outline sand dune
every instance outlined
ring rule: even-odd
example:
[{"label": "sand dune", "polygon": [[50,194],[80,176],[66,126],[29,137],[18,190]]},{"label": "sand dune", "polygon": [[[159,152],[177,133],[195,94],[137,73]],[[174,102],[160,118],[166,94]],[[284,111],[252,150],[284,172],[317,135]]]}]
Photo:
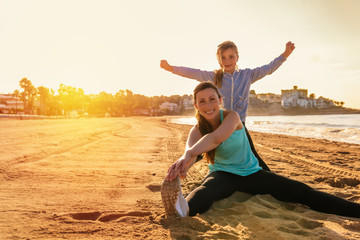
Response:
[{"label": "sand dune", "polygon": [[[187,218],[165,217],[160,195],[160,184],[170,164],[181,156],[190,127],[168,123],[165,118],[135,118],[58,120],[1,120],[0,161],[0,239],[360,239],[360,220],[315,212],[302,205],[281,202],[268,195],[252,196],[242,193],[236,193],[229,198],[216,202],[210,210],[204,214]],[[360,202],[360,145],[253,132],[252,135],[258,151],[274,172],[302,181],[317,189],[331,193],[355,202]],[[185,195],[200,184],[207,172],[207,165],[203,162],[198,162],[182,182]]]}]

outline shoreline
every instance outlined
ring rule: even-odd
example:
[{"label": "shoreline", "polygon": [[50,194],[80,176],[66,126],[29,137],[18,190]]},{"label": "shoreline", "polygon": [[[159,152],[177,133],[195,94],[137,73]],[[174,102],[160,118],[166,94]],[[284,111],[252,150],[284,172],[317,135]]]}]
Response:
[{"label": "shoreline", "polygon": [[[186,126],[168,122],[166,117],[128,117],[124,118],[70,119],[18,121],[0,121],[0,126],[4,135],[0,142],[0,215],[0,239],[116,239],[120,238],[137,239],[266,239],[270,235],[278,239],[329,239],[360,239],[360,220],[312,211],[301,205],[281,202],[268,195],[258,196],[250,196],[239,192],[226,199],[216,202],[208,212],[194,217],[179,218],[173,217],[166,218],[160,197],[160,186],[169,166],[181,156],[184,150],[190,125]],[[323,140],[255,132],[250,132],[257,151],[274,172],[308,184],[312,187],[352,201],[360,203],[360,145]],[[201,160],[191,168],[186,179],[182,181],[182,188],[185,195],[199,185],[208,172],[207,163]]]},{"label": "shoreline", "polygon": [[[360,115],[342,115],[316,115],[308,116],[304,115],[298,116],[248,116],[246,124],[248,130],[266,133],[274,133],[284,135],[330,140],[351,143],[360,144],[360,125],[358,124],[360,120]],[[196,121],[195,117],[186,116],[184,117],[169,117],[169,121],[180,124],[189,125],[194,125]]]}]

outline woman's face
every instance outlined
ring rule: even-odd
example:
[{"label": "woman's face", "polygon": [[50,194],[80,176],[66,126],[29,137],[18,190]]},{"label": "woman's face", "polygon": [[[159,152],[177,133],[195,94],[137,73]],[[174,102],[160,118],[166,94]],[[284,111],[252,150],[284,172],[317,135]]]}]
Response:
[{"label": "woman's face", "polygon": [[224,71],[232,74],[235,71],[237,62],[238,60],[238,55],[237,55],[235,50],[231,48],[228,48],[222,52],[219,60],[220,65],[224,70]]},{"label": "woman's face", "polygon": [[216,91],[212,88],[206,88],[206,89],[199,91],[196,95],[196,101],[195,106],[198,110],[199,112],[205,119],[210,120],[217,116],[219,113],[220,106],[221,100],[218,95]]}]

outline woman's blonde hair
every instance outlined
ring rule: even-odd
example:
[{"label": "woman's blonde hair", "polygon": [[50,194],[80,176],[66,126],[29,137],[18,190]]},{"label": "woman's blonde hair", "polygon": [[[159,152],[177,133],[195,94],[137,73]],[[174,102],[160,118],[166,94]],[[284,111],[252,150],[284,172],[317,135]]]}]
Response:
[{"label": "woman's blonde hair", "polygon": [[[195,108],[196,113],[195,113],[199,128],[200,131],[203,136],[214,131],[211,126],[209,122],[200,114],[197,108]],[[211,88],[215,90],[219,98],[221,98],[221,96],[218,89],[213,83],[209,82],[202,82],[196,86],[193,92],[194,103],[196,104],[196,100],[197,93],[201,91],[206,89]],[[209,163],[214,164],[215,154],[215,149],[209,151],[204,154],[204,157]]]},{"label": "woman's blonde hair", "polygon": [[[234,50],[238,58],[239,56],[237,46],[231,41],[225,41],[218,45],[217,54],[217,58],[220,65],[222,66],[222,53],[226,50],[230,48]],[[214,82],[217,87],[221,88],[222,84],[223,76],[224,72],[223,67],[215,71],[215,73]]]}]

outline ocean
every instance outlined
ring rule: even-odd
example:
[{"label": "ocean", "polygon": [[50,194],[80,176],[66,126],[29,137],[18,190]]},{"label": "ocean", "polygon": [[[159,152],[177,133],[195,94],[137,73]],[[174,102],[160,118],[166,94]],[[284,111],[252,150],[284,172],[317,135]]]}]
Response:
[{"label": "ocean", "polygon": [[[285,116],[247,116],[246,125],[249,130],[259,132],[283,134],[288,135],[306,137],[323,139],[360,144],[360,114],[336,114],[332,115],[307,115]],[[172,122],[180,124],[194,125],[196,121],[195,117],[180,117],[171,119]]]}]

